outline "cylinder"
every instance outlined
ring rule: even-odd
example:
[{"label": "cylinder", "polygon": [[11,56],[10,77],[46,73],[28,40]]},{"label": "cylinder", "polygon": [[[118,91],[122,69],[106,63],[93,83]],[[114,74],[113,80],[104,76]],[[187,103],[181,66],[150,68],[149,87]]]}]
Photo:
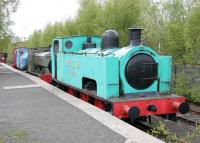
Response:
[{"label": "cylinder", "polygon": [[107,49],[114,48],[118,48],[119,46],[119,34],[114,30],[108,30],[104,32],[102,36],[102,50]]},{"label": "cylinder", "polygon": [[129,31],[129,45],[132,46],[137,46],[141,45],[141,33],[143,29],[141,28],[130,28],[128,29]]}]

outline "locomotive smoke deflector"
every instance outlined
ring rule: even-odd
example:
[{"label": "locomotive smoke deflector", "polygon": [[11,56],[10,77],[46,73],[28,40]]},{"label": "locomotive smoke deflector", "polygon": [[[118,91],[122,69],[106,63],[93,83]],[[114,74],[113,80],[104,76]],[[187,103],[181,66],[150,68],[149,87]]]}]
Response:
[{"label": "locomotive smoke deflector", "polygon": [[141,34],[142,30],[145,30],[142,28],[131,28],[127,29],[129,30],[129,45],[132,46],[132,47],[141,45]]},{"label": "locomotive smoke deflector", "polygon": [[117,31],[113,30],[108,30],[104,32],[102,36],[102,50],[107,49],[114,48],[118,48],[119,46],[119,35]]}]

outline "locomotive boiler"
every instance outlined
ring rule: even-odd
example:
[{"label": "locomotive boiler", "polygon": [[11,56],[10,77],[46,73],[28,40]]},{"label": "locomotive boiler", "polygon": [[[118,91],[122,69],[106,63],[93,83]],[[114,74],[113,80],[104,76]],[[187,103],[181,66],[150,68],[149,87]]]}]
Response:
[{"label": "locomotive boiler", "polygon": [[167,56],[159,55],[151,48],[141,44],[141,29],[129,28],[129,45],[119,49],[119,36],[117,32],[113,30],[108,30],[103,33],[102,37],[92,36],[76,36],[57,38],[53,40],[51,51],[52,77],[54,82],[64,85],[69,93],[95,105],[100,108],[110,112],[115,116],[122,119],[129,118],[133,120],[143,117],[154,115],[168,115],[169,119],[175,116],[177,112],[184,114],[188,112],[189,108],[189,104],[186,102],[184,97],[170,94],[170,87],[172,71],[172,56]]}]

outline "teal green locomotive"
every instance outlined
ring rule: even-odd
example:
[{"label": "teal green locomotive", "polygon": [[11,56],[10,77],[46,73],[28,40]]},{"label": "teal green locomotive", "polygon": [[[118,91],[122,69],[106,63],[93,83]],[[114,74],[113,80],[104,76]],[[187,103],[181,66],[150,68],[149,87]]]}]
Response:
[{"label": "teal green locomotive", "polygon": [[130,118],[131,120],[152,115],[170,115],[167,117],[173,117],[178,112],[187,113],[189,109],[189,106],[184,97],[170,94],[170,86],[172,78],[172,57],[168,56],[160,55],[151,48],[146,46],[141,43],[141,29],[129,28],[129,42],[128,46],[119,49],[119,36],[117,32],[113,30],[108,30],[103,33],[102,37],[94,36],[75,36],[56,38],[52,41],[51,55],[52,71],[52,80],[65,86],[67,91],[71,94],[91,103],[100,108],[110,111],[115,116],[119,118]]}]

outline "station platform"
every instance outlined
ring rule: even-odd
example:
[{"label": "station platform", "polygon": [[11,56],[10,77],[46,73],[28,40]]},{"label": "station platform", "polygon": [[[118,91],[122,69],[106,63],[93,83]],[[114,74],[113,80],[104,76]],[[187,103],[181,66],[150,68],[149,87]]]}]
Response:
[{"label": "station platform", "polygon": [[38,78],[21,71],[14,69],[6,64],[0,63],[0,142],[19,143],[103,143],[162,143],[163,141],[153,137],[113,116],[108,113],[97,108],[75,97],[68,95],[63,91],[43,81]]}]

